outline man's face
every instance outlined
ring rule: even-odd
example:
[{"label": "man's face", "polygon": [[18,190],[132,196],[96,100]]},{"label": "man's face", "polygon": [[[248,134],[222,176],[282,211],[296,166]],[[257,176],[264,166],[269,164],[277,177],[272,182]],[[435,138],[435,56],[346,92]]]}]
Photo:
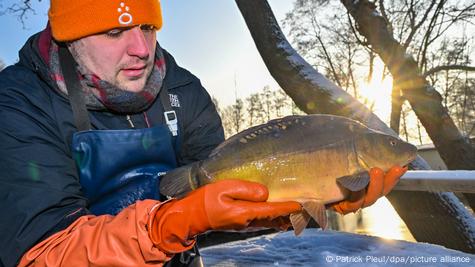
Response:
[{"label": "man's face", "polygon": [[102,79],[124,90],[134,92],[138,92],[142,91],[153,68],[154,64],[156,44],[156,31],[150,26],[137,26],[132,28],[112,30],[106,33],[89,36],[78,40],[71,43],[70,50],[78,64],[84,66]]}]

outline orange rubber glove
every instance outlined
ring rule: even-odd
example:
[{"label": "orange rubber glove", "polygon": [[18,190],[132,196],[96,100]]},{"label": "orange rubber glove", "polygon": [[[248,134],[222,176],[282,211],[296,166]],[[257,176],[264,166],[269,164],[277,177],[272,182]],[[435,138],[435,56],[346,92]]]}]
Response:
[{"label": "orange rubber glove", "polygon": [[195,236],[210,230],[240,230],[250,227],[284,228],[288,226],[288,214],[302,210],[300,204],[296,202],[266,202],[268,195],[268,190],[263,184],[238,180],[224,180],[204,186],[193,191],[181,200],[174,199],[160,204],[152,210],[148,224],[149,234],[152,241],[159,249],[168,253],[177,253],[191,248],[195,242]]},{"label": "orange rubber glove", "polygon": [[379,198],[388,194],[397,183],[402,175],[407,171],[407,167],[394,166],[385,174],[382,169],[376,167],[371,169],[369,173],[370,175],[370,180],[366,189],[356,192],[352,192],[348,199],[341,201],[331,205],[332,209],[341,214],[345,214],[356,211],[362,208],[367,207],[375,203]]}]

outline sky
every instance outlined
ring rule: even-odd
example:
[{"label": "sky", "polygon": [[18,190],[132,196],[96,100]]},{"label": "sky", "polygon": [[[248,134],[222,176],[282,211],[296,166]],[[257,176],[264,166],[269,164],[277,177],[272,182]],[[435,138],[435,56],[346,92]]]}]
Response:
[{"label": "sky", "polygon": [[[178,64],[195,74],[212,96],[216,97],[221,106],[232,104],[236,97],[242,98],[262,89],[265,85],[269,85],[274,89],[279,87],[267,70],[255,46],[251,36],[235,2],[231,0],[202,0],[198,1],[172,0],[162,0],[163,18],[164,22],[162,30],[157,33],[159,43],[174,56]],[[24,27],[19,21],[17,17],[8,14],[0,16],[0,39],[0,57],[7,65],[15,63],[18,58],[18,52],[30,35],[42,30],[47,22],[48,0],[31,0],[36,14],[28,14]],[[294,0],[268,0],[279,22],[284,18],[286,12],[290,11],[293,5]],[[20,0],[0,0],[0,10]]]}]

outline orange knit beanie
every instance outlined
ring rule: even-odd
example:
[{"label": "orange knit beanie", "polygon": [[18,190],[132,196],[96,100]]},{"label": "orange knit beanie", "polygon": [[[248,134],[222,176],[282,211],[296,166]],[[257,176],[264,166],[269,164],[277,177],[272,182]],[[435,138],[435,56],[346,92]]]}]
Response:
[{"label": "orange knit beanie", "polygon": [[86,36],[103,32],[116,28],[145,24],[153,25],[159,30],[162,25],[162,17],[160,4],[160,0],[51,0],[50,7],[48,14],[53,36],[58,41],[72,41]]}]

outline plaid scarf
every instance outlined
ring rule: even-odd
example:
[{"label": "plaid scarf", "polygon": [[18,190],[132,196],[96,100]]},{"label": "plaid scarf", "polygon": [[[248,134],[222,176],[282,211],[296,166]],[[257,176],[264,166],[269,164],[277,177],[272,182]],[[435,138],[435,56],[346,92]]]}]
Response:
[{"label": "plaid scarf", "polygon": [[[161,47],[157,43],[155,55],[155,61],[153,69],[142,91],[137,93],[126,91],[108,82],[101,79],[83,66],[78,66],[77,69],[87,108],[91,110],[110,110],[114,112],[130,114],[141,112],[150,106],[153,102],[158,94],[163,83],[166,71],[166,66],[165,61]],[[60,93],[67,96],[68,95],[63,75],[61,69],[59,59],[58,45],[52,39],[49,51],[50,59],[49,64],[53,80],[57,83]]]}]

